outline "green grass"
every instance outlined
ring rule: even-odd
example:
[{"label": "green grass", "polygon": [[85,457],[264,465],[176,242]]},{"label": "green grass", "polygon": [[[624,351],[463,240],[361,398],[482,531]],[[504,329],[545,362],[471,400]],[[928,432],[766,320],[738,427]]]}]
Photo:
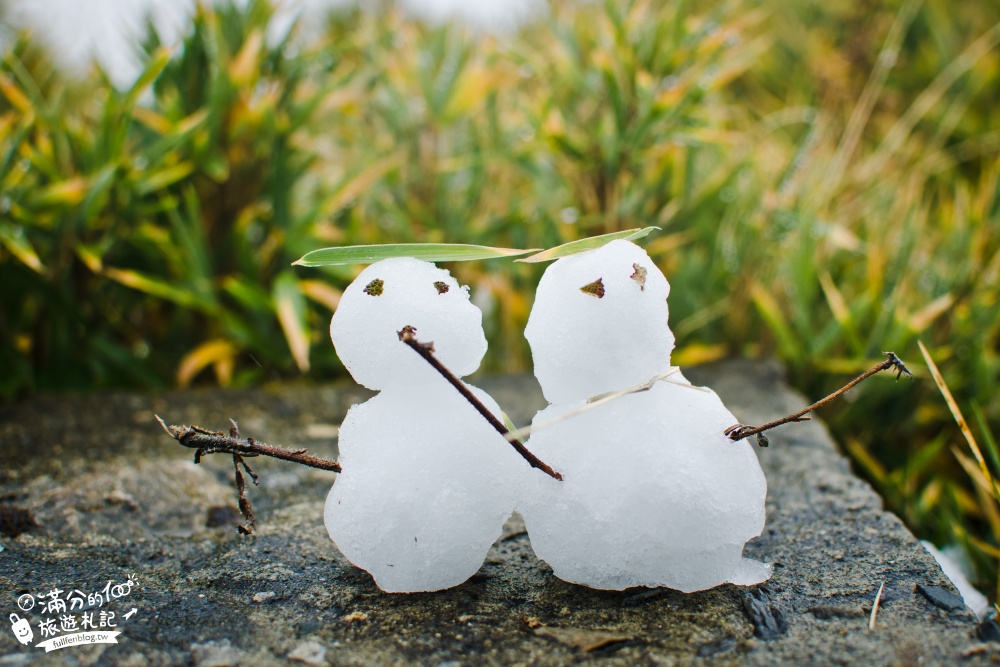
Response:
[{"label": "green grass", "polygon": [[[984,3],[909,0],[861,6],[844,2],[658,2],[635,0],[585,5],[560,0],[542,21],[502,40],[415,22],[386,4],[379,12],[349,12],[332,18],[315,46],[267,42],[268,5],[200,10],[184,48],[171,57],[149,37],[147,73],[133,91],[116,92],[98,70],[81,82],[63,79],[25,39],[7,48],[0,72],[0,394],[107,386],[158,387],[199,382],[245,385],[281,378],[328,379],[342,372],[326,333],[331,312],[356,270],[350,266],[292,267],[291,262],[317,248],[351,244],[453,243],[512,248],[547,248],[595,235],[657,225],[661,230],[642,241],[671,281],[671,317],[680,365],[730,356],[777,356],[787,365],[792,383],[812,398],[824,395],[892,349],[919,372],[915,382],[873,380],[824,412],[838,439],[895,510],[925,538],[966,545],[983,585],[994,586],[1000,552],[1000,518],[953,449],[972,455],[929,376],[917,367],[919,338],[927,344],[982,443],[1000,430],[1000,99],[1000,8]],[[522,333],[541,266],[499,259],[448,265],[484,307],[491,371],[531,371]]]}]

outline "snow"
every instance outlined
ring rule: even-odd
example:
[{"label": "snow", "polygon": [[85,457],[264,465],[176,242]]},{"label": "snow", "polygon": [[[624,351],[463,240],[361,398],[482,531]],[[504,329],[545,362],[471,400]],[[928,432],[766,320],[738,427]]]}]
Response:
[{"label": "snow", "polygon": [[[325,522],[331,537],[349,561],[371,573],[379,587],[388,592],[432,591],[458,585],[476,573],[514,508],[518,481],[530,475],[530,469],[507,442],[428,363],[398,339],[397,332],[405,325],[415,326],[420,342],[433,342],[436,356],[458,376],[475,371],[486,349],[479,311],[470,303],[468,293],[447,272],[425,262],[406,258],[384,260],[369,267],[346,289],[330,327],[337,353],[357,381],[382,392],[367,402],[352,407],[340,429],[340,461],[344,470],[333,486],[326,503]],[[500,408],[485,392],[471,388],[493,414],[501,417]],[[378,279],[382,291],[371,286]]]},{"label": "snow", "polygon": [[[395,258],[381,261],[366,268],[346,289],[331,322],[331,337],[338,355],[355,380],[373,390],[440,381],[440,375],[412,350],[398,340],[398,332],[406,325],[415,327],[418,341],[435,343],[436,357],[460,378],[477,370],[488,346],[482,327],[482,314],[470,301],[467,287],[461,287],[449,272],[426,262],[410,258]],[[447,290],[441,293],[435,283],[442,283]],[[382,293],[373,295],[365,291],[372,284],[370,291]]]},{"label": "snow", "polygon": [[[730,442],[721,432],[737,421],[714,393],[661,382],[647,392],[633,394],[531,434],[528,449],[564,475],[563,483],[537,474],[528,479],[528,490],[520,505],[534,550],[563,579],[597,588],[620,590],[632,586],[666,586],[690,593],[728,582],[744,585],[760,583],[770,576],[769,566],[742,558],[743,544],[764,529],[766,482],[751,444]],[[668,370],[673,338],[667,326],[667,281],[643,250],[626,241],[615,241],[597,250],[556,261],[543,275],[526,331],[539,380],[550,406],[538,413],[532,423],[541,424],[583,405],[588,397],[632,386]],[[600,279],[603,290],[580,290]],[[645,269],[645,284],[636,277]]]},{"label": "snow", "polygon": [[[615,241],[597,250],[560,259],[547,269],[540,282],[525,333],[531,346],[535,372],[548,402],[561,404],[636,385],[668,370],[675,338],[667,327],[669,286],[665,278],[640,247],[625,241]],[[581,290],[600,279],[605,294],[601,298]],[[644,283],[640,284],[641,269],[646,271]]]},{"label": "snow", "polygon": [[[565,476],[562,483],[532,469],[428,363],[397,338],[400,329],[412,325],[420,342],[433,342],[436,356],[460,377],[476,370],[486,350],[480,312],[449,273],[425,262],[407,258],[384,260],[365,269],[345,292],[331,323],[331,336],[339,356],[357,381],[382,393],[350,410],[339,432],[342,472],[327,498],[325,521],[332,538],[349,561],[371,573],[379,587],[388,592],[430,591],[455,586],[476,573],[515,505],[522,511],[533,548],[560,578],[593,587],[618,590],[633,586],[665,586],[688,592],[723,584],[754,585],[770,577],[770,566],[743,557],[744,544],[764,529],[766,484],[752,444],[731,442],[722,432],[737,421],[714,393],[664,381],[544,428],[539,426],[585,405],[589,397],[630,387],[668,371],[674,340],[667,325],[669,284],[644,251],[629,242],[615,241],[597,250],[558,260],[543,275],[526,333],[542,388],[551,405],[536,415],[529,449]],[[492,413],[501,418],[501,410],[485,392],[472,388]],[[677,372],[668,379],[687,383]]]}]

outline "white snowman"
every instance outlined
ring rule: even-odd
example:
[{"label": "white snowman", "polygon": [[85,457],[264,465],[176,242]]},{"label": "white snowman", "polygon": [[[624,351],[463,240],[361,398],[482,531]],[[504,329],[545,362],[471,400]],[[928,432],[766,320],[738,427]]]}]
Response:
[{"label": "white snowman", "polygon": [[[331,324],[331,336],[338,355],[355,380],[380,394],[351,408],[340,429],[340,461],[343,468],[327,499],[324,519],[331,538],[349,561],[371,573],[380,589],[389,592],[434,591],[458,585],[476,573],[515,505],[516,480],[530,475],[528,464],[447,381],[399,338],[399,331],[410,325],[421,342],[433,344],[436,357],[459,378],[476,371],[487,348],[480,311],[470,302],[468,292],[445,270],[414,258],[385,259],[366,268],[344,293]],[[503,418],[499,407],[484,391],[469,387],[496,417]]]},{"label": "white snowman", "polygon": [[[722,432],[737,421],[715,394],[661,381],[645,392],[631,394],[533,433],[528,444],[532,452],[565,475],[562,483],[538,474],[529,478],[529,490],[520,505],[535,554],[550,564],[558,578],[596,588],[620,590],[630,586],[668,587],[689,593],[729,582],[745,585],[760,583],[770,577],[770,566],[742,557],[744,543],[762,531],[765,517],[766,481],[749,441],[731,442]],[[583,406],[589,397],[632,387],[669,370],[674,338],[667,325],[669,283],[643,250],[630,242],[618,240],[592,251],[560,259],[548,268],[541,279],[525,334],[531,346],[536,376],[550,405],[535,416],[533,427]],[[679,373],[670,379],[685,381]]]}]

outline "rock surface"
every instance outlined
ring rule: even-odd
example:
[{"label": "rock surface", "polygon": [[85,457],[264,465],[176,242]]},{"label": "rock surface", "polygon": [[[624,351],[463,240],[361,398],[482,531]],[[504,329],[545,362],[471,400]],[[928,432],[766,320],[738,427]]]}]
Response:
[{"label": "rock surface", "polygon": [[[250,460],[262,481],[247,490],[259,516],[256,536],[238,536],[231,458],[213,454],[196,467],[189,451],[167,437],[152,420],[155,412],[169,421],[222,429],[230,415],[239,420],[242,433],[275,444],[305,447],[318,456],[336,457],[336,426],[350,405],[368,395],[351,384],[316,388],[284,387],[264,390],[44,396],[0,408],[0,505],[13,520],[0,526],[0,613],[27,616],[39,641],[40,606],[19,611],[17,598],[53,590],[92,592],[134,576],[135,588],[100,608],[117,612],[118,643],[67,647],[51,653],[19,645],[11,632],[0,632],[0,665],[459,664],[561,664],[595,660],[612,664],[956,664],[982,664],[998,657],[998,645],[975,639],[976,619],[967,609],[947,611],[916,591],[917,585],[955,592],[933,559],[868,486],[854,476],[818,421],[792,425],[774,431],[769,449],[757,450],[769,483],[766,532],[747,546],[747,556],[776,564],[775,575],[766,585],[749,590],[728,585],[691,595],[660,589],[597,591],[559,581],[535,556],[515,515],[478,574],[460,587],[434,594],[390,595],[379,592],[365,572],[353,568],[333,547],[322,524],[323,505],[334,475],[272,460]],[[691,381],[712,386],[743,422],[758,423],[792,412],[806,403],[783,386],[778,368],[760,363],[730,362],[691,371]],[[490,392],[518,424],[526,423],[543,401],[533,378],[472,379]],[[870,606],[884,581],[875,630],[868,631]]]}]

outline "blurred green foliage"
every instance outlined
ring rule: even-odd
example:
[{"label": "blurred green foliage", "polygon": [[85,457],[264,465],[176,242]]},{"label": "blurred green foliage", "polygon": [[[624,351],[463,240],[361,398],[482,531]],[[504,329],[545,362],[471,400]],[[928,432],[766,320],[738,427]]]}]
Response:
[{"label": "blurred green foliage", "polygon": [[[938,543],[966,543],[982,578],[995,577],[1000,547],[1000,517],[949,446],[967,450],[936,389],[916,367],[918,338],[930,347],[958,401],[972,410],[981,442],[1000,430],[1000,57],[1000,6],[939,0],[719,2],[556,1],[545,18],[507,37],[488,37],[454,26],[426,26],[385,5],[378,11],[347,11],[332,17],[315,44],[273,37],[269,4],[254,0],[245,9],[201,7],[183,47],[170,54],[149,33],[146,72],[131,91],[116,91],[99,71],[81,81],[60,77],[27,39],[8,47],[0,68],[0,392],[8,397],[33,389],[181,385],[198,380],[242,385],[309,372],[318,379],[340,372],[325,329],[351,268],[293,269],[289,263],[319,246],[440,241],[532,249],[648,224],[664,229],[644,242],[671,282],[671,323],[680,343],[674,359],[681,365],[735,355],[780,357],[795,386],[817,398],[893,349],[919,373],[916,382],[871,381],[823,414],[856,462],[909,524]],[[531,370],[523,329],[541,267],[495,260],[452,265],[485,312],[490,370]]]}]

